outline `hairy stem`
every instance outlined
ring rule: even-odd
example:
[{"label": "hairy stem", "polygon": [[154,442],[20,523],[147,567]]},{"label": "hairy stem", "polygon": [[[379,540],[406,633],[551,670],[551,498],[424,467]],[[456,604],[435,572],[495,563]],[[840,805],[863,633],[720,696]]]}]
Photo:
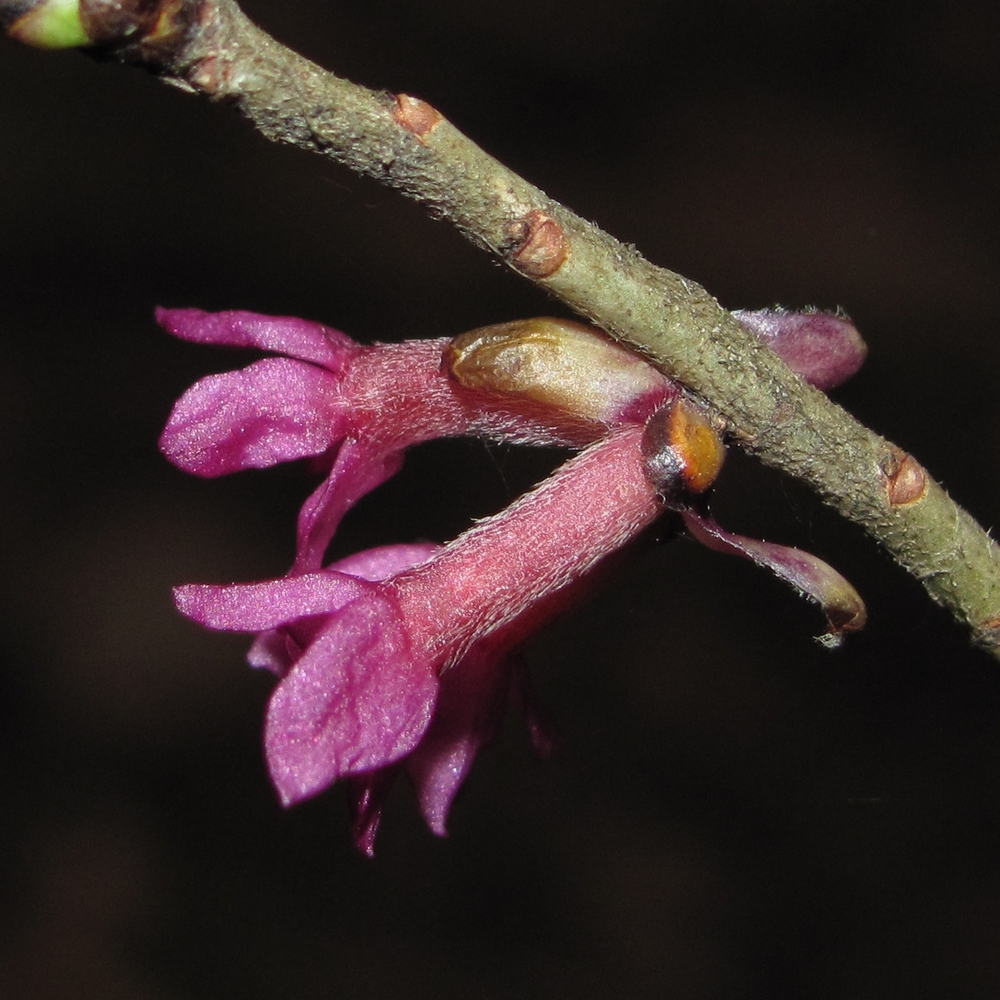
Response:
[{"label": "hairy stem", "polygon": [[[931,597],[971,627],[974,641],[1000,658],[1000,552],[987,533],[936,484],[913,458],[864,427],[822,393],[806,384],[697,284],[645,260],[640,254],[564,208],[482,151],[423,100],[369,90],[335,76],[283,46],[252,24],[233,0],[79,0],[80,22],[96,53],[143,66],[186,89],[235,104],[266,137],[320,153],[392,187],[423,204],[433,216],[449,220],[469,238],[643,355],[706,399],[724,418],[731,438],[763,461],[805,482],[842,515],[859,524],[924,585]],[[16,35],[32,42],[24,25],[51,0],[0,0],[0,15]]]}]

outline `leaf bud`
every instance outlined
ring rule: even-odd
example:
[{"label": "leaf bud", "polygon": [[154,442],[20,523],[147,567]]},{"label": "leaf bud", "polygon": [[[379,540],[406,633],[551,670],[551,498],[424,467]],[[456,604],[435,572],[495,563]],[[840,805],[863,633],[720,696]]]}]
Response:
[{"label": "leaf bud", "polygon": [[44,49],[60,49],[87,46],[92,41],[85,30],[81,19],[80,0],[44,0],[40,2],[29,0],[0,0],[0,21],[10,37],[31,46]]}]

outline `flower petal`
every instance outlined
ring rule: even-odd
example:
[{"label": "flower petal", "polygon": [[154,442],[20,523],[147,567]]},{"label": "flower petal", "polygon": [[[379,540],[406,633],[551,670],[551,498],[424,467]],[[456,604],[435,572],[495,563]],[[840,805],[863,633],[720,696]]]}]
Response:
[{"label": "flower petal", "polygon": [[190,584],[174,588],[175,604],[181,613],[210,628],[219,630],[256,632],[313,616],[334,612],[368,591],[364,583],[353,576],[332,572],[320,572],[250,584],[235,584],[226,586]]},{"label": "flower petal", "polygon": [[247,661],[254,669],[266,669],[280,678],[284,677],[303,652],[304,646],[299,644],[288,628],[280,627],[259,633],[253,642],[247,654]]},{"label": "flower petal", "polygon": [[769,570],[788,583],[802,595],[816,602],[827,617],[829,631],[817,639],[829,647],[838,647],[845,633],[860,630],[866,624],[867,612],[860,595],[842,575],[818,557],[799,549],[749,538],[726,531],[708,514],[686,510],[683,515],[687,527],[698,540],[715,551],[742,556]]},{"label": "flower petal", "polygon": [[414,749],[430,722],[439,683],[429,658],[410,648],[400,609],[394,600],[372,589],[345,607],[331,619],[272,695],[265,724],[265,748],[272,779],[286,805],[317,793],[341,777],[386,767]]},{"label": "flower petal", "polygon": [[446,835],[446,820],[452,802],[482,746],[496,738],[507,705],[512,665],[510,656],[487,638],[475,644],[461,660],[442,674],[434,717],[423,739],[406,761],[406,768],[414,783],[423,816],[431,830],[440,837]]},{"label": "flower petal", "polygon": [[355,553],[333,563],[327,567],[327,571],[333,571],[372,582],[382,581],[424,562],[443,547],[434,543],[413,543],[411,544],[396,544],[381,546]]},{"label": "flower petal", "polygon": [[382,452],[353,439],[346,439],[341,446],[332,469],[328,476],[306,501],[300,511],[297,529],[296,560],[292,571],[296,573],[308,573],[319,569],[330,541],[343,517],[357,501],[383,483],[398,471],[403,461],[403,451]]},{"label": "flower petal", "polygon": [[348,795],[352,818],[351,822],[352,834],[356,847],[369,857],[374,857],[374,842],[380,823],[385,801],[398,773],[398,764],[372,772],[347,779]]},{"label": "flower petal", "polygon": [[261,349],[316,363],[333,372],[339,372],[361,347],[343,333],[316,322],[293,317],[273,317],[240,310],[211,313],[198,309],[177,309],[157,308],[156,319],[162,327],[179,338],[192,342]]},{"label": "flower petal", "polygon": [[270,358],[254,363],[246,368],[202,379],[184,394],[174,408],[160,440],[160,449],[177,467],[211,478],[245,468],[262,468],[281,462],[324,453],[343,433],[344,414],[328,373],[305,363],[282,358]]},{"label": "flower petal", "polygon": [[[381,546],[353,554],[330,565],[323,573],[334,572],[373,582],[381,581],[423,562],[441,547],[431,542]],[[263,632],[256,637],[247,655],[251,667],[267,669],[279,677],[284,677],[314,638],[322,624],[322,619],[313,617]]]}]

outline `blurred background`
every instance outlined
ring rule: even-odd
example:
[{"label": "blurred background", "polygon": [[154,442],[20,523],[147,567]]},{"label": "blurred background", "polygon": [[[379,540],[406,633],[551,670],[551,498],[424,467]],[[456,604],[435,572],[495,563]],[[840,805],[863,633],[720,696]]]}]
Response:
[{"label": "blurred background", "polygon": [[[560,737],[550,760],[536,760],[517,715],[477,765],[453,812],[448,840],[428,834],[403,783],[389,802],[374,862],[354,852],[339,789],[285,813],[268,785],[258,737],[271,681],[244,666],[245,637],[205,633],[173,612],[172,584],[275,577],[291,562],[294,514],[313,481],[297,466],[206,482],[179,473],[157,454],[156,439],[173,401],[196,378],[249,359],[172,340],[153,324],[154,305],[242,308],[317,318],[366,341],[441,335],[560,308],[401,198],[317,158],[268,144],[228,109],[203,103],[131,70],[0,43],[0,478],[2,661],[0,677],[0,977],[11,997],[200,1000],[211,998],[761,998],[993,998],[1000,994],[1000,670],[878,550],[797,486],[733,454],[719,488],[715,512],[727,527],[812,549],[844,571],[868,601],[871,625],[832,655],[813,642],[821,616],[763,573],[679,538],[650,549],[584,609],[554,625],[529,648],[534,678]],[[998,516],[998,101],[994,4],[937,0],[527,2],[254,0],[247,10],[278,37],[358,83],[424,96],[484,147],[586,217],[710,289],[727,307],[844,306],[871,345],[867,367],[837,396],[861,419],[912,452],[987,526]],[[391,541],[445,540],[522,492],[562,457],[459,441],[414,450],[403,473],[358,507],[335,540],[335,555]]]}]

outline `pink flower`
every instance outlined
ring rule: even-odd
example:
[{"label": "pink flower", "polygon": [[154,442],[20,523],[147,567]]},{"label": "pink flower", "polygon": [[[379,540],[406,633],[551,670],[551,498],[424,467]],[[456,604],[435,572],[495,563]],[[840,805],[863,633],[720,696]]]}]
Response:
[{"label": "pink flower", "polygon": [[162,452],[180,468],[208,477],[319,455],[329,472],[299,513],[296,572],[316,571],[339,522],[354,503],[399,470],[406,447],[429,439],[462,435],[536,445],[585,446],[619,423],[640,421],[678,391],[674,384],[636,357],[579,324],[560,320],[538,320],[487,329],[516,331],[522,340],[541,329],[543,336],[570,338],[606,367],[606,380],[597,393],[576,373],[577,392],[570,409],[548,399],[537,400],[526,395],[501,397],[460,382],[442,371],[442,352],[453,342],[445,338],[366,347],[321,324],[288,317],[268,317],[237,311],[212,314],[193,309],[157,311],[159,322],[173,334],[189,341],[273,350],[288,356],[259,360],[243,369],[203,378],[178,401],[160,440]]},{"label": "pink flower", "polygon": [[284,677],[271,700],[265,727],[265,748],[273,779],[286,805],[311,795],[343,777],[371,775],[405,758],[430,827],[442,833],[447,809],[478,748],[494,734],[512,677],[511,650],[566,604],[597,563],[651,525],[662,510],[662,501],[646,473],[641,452],[641,426],[619,429],[567,463],[548,480],[495,517],[482,521],[444,548],[398,547],[371,551],[320,571],[261,583],[226,587],[189,585],[177,589],[178,608],[193,619],[214,628],[264,632],[255,643],[250,661],[273,668]]},{"label": "pink flower", "polygon": [[[585,447],[616,426],[641,423],[681,391],[675,383],[595,329],[571,321],[542,318],[487,327],[461,336],[366,347],[319,323],[288,317],[270,317],[243,311],[208,313],[194,309],[159,309],[156,318],[172,334],[189,341],[260,349],[284,355],[259,360],[240,370],[203,378],[179,399],[161,437],[161,450],[178,467],[206,477],[308,457],[318,457],[327,470],[326,478],[304,504],[299,517],[294,572],[317,571],[337,526],[352,505],[399,470],[406,446],[439,437],[472,436],[525,444]],[[828,389],[857,371],[867,348],[848,319],[820,313],[799,314],[770,310],[738,314],[742,322],[809,380]]]},{"label": "pink flower", "polygon": [[[204,476],[309,456],[320,459],[328,474],[300,514],[296,563],[287,577],[255,584],[182,586],[175,592],[180,611],[211,628],[258,633],[248,659],[280,677],[266,713],[265,748],[273,782],[288,805],[346,778],[352,789],[358,845],[370,854],[385,790],[399,769],[409,772],[429,827],[442,834],[450,805],[479,748],[493,737],[510,692],[521,685],[515,650],[536,628],[580,597],[604,560],[636,539],[667,507],[682,511],[692,533],[714,548],[747,556],[767,566],[824,606],[834,633],[860,625],[864,609],[852,588],[823,562],[803,552],[726,533],[694,498],[714,480],[724,452],[710,422],[674,383],[594,330],[563,320],[532,320],[474,331],[459,338],[364,347],[319,324],[238,313],[163,310],[160,322],[185,339],[277,350],[290,354],[200,381],[178,402],[160,442],[169,459]],[[397,470],[405,447],[428,438],[460,434],[531,443],[557,443],[585,450],[504,511],[477,524],[447,545],[393,545],[365,552],[322,568],[323,553],[341,517],[354,502]],[[847,370],[853,327],[843,319],[820,317],[839,373]],[[816,341],[816,329],[797,321],[773,341],[792,357],[801,354],[802,329]],[[812,367],[823,373],[822,350],[811,350]]]},{"label": "pink flower", "polygon": [[[413,781],[424,818],[435,833],[445,835],[448,810],[479,749],[496,736],[511,692],[519,695],[522,702],[528,701],[521,659],[507,648],[516,640],[515,630],[502,630],[495,636],[476,640],[456,665],[440,674],[430,720],[414,750],[402,762]],[[432,544],[389,545],[353,555],[327,567],[331,586],[337,587],[340,574],[378,583],[427,561],[442,548]],[[332,625],[332,617],[301,620],[259,634],[248,656],[251,665],[272,670],[280,679],[286,676],[312,642],[321,627]],[[350,779],[355,818],[355,838],[359,847],[371,856],[384,796],[399,767],[388,763]],[[544,753],[548,743],[538,719],[529,713],[529,724],[536,747]]]}]

